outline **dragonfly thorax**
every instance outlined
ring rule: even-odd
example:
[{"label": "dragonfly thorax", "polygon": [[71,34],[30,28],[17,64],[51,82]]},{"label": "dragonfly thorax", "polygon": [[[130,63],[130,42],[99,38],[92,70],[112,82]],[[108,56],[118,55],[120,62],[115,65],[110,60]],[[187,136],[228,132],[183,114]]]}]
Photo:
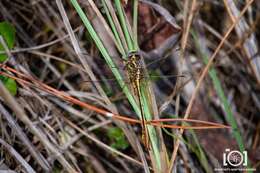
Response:
[{"label": "dragonfly thorax", "polygon": [[143,76],[143,70],[140,56],[136,55],[132,55],[132,57],[131,55],[127,61],[126,60],[126,65],[125,67],[129,75],[129,79],[131,83],[133,83],[137,81],[137,80],[139,81]]}]

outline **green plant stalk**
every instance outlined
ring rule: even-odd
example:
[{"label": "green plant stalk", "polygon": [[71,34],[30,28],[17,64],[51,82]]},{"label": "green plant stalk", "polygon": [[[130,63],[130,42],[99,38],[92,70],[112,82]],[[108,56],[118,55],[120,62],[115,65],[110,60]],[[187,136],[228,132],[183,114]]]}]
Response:
[{"label": "green plant stalk", "polygon": [[[221,83],[217,75],[217,73],[216,71],[213,67],[209,69],[209,74],[213,82],[214,87],[224,107],[225,112],[227,116],[227,119],[232,128],[232,133],[235,138],[237,143],[239,147],[240,152],[246,151],[245,150],[245,148],[243,140],[236,121],[232,112],[230,106],[226,97],[224,93],[224,91],[221,85]],[[207,54],[202,52],[202,51],[200,48],[198,40],[197,35],[193,30],[192,33],[195,43],[195,45],[199,53],[202,57],[205,64],[208,64],[208,60],[209,58]]]},{"label": "green plant stalk", "polygon": [[137,28],[138,22],[138,0],[134,0],[133,11],[133,39],[134,37],[133,42],[133,46],[135,50],[138,50],[139,49],[138,44],[138,32]]},{"label": "green plant stalk", "polygon": [[121,24],[122,29],[123,27],[123,31],[125,35],[125,36],[128,46],[128,47],[130,51],[135,51],[134,48],[132,38],[131,40],[131,36],[130,34],[132,33],[129,33],[125,19],[125,15],[123,10],[122,7],[120,0],[115,0],[115,5],[117,9],[119,17]]},{"label": "green plant stalk", "polygon": [[[158,170],[161,170],[161,163],[160,156],[160,152],[158,148],[158,140],[155,128],[154,127],[154,126],[147,125],[148,133],[154,155],[155,161],[156,161],[156,165]],[[149,103],[147,102],[149,99],[146,93],[148,91],[147,87],[150,87],[144,82],[142,82],[140,83],[141,99],[143,107],[139,109],[143,109],[143,112],[146,120],[151,120],[153,118],[151,114]]]},{"label": "green plant stalk", "polygon": [[[217,72],[213,68],[209,70],[210,78],[211,76],[214,85],[215,91],[216,89],[218,96],[219,94],[220,99],[224,106],[224,109],[227,115],[227,119],[231,125],[232,129],[232,133],[234,136],[238,144],[240,152],[243,153],[245,150],[244,142],[243,141],[240,131],[239,131],[237,123],[232,112],[229,104],[227,99],[225,95],[219,79],[217,76]],[[247,167],[249,168],[250,167],[250,163],[249,158],[247,158],[248,162],[248,163]],[[208,59],[206,59],[205,62],[207,64]],[[248,172],[253,172],[249,170]]]},{"label": "green plant stalk", "polygon": [[[137,21],[138,13],[138,0],[134,0],[133,23],[133,27],[134,31],[133,36],[133,40],[130,38],[132,38],[127,27],[127,23],[126,21],[125,14],[122,9],[121,3],[119,0],[115,0],[116,7],[118,11],[120,20],[121,22],[121,26],[123,29],[129,47],[129,51],[138,51],[139,49],[138,45],[137,32],[137,25],[138,19]],[[144,114],[145,119],[148,120],[152,119],[152,117],[149,104],[147,101],[149,99],[146,94],[147,91],[149,91],[146,87],[148,86],[144,83],[142,82],[140,83],[141,97],[141,106],[138,112],[136,112],[139,116],[140,119],[142,117],[141,112],[143,112]],[[156,133],[155,128],[151,126],[148,126],[148,133],[151,144],[154,157],[155,162],[156,160],[156,165],[158,170],[161,170],[160,152],[158,148],[158,139]]]},{"label": "green plant stalk", "polygon": [[[151,99],[147,93],[148,92],[150,91],[148,87],[149,87],[148,83],[144,82],[143,83],[141,79],[140,85],[141,99],[142,104],[141,102],[142,107],[139,109],[143,109],[144,116],[146,120],[151,120],[153,117],[151,113],[151,107],[149,101]],[[161,170],[161,163],[160,156],[160,152],[158,148],[158,139],[156,131],[154,127],[149,125],[147,126],[148,132],[148,137],[151,142],[151,146],[154,156],[157,168],[155,169],[160,170]],[[133,5],[133,31],[132,36],[133,34],[133,45],[134,51],[138,51],[139,50],[138,41],[138,32],[137,28],[138,22],[138,0],[134,0]]]},{"label": "green plant stalk", "polygon": [[[224,109],[227,115],[227,118],[232,127],[233,133],[238,144],[241,152],[245,150],[245,149],[242,137],[239,130],[238,131],[238,126],[236,121],[234,117],[227,99],[225,95],[219,79],[218,79],[216,71],[212,67],[209,72],[210,76],[211,77],[213,81],[214,87],[216,90],[224,106]],[[205,63],[207,63],[207,60],[205,60]]]},{"label": "green plant stalk", "polygon": [[126,52],[124,48],[117,30],[115,26],[115,24],[111,15],[110,14],[109,10],[105,2],[105,0],[102,0],[102,3],[104,7],[106,15],[108,19],[109,23],[114,35],[117,42],[119,46],[120,50],[120,53],[124,56],[122,56],[123,58],[127,56]]},{"label": "green plant stalk", "polygon": [[[151,142],[151,147],[153,151],[154,157],[156,162],[157,170],[161,170],[161,163],[160,156],[160,152],[158,148],[158,139],[155,128],[152,126],[147,125],[148,133],[148,137]],[[149,105],[148,100],[150,100],[149,96],[146,93],[150,90],[146,87],[149,87],[146,82],[142,82],[141,80],[140,84],[141,100],[142,104],[141,102],[142,107],[139,109],[143,109],[144,116],[146,120],[151,120],[153,117],[150,110],[151,106]],[[133,47],[134,51],[138,51],[139,50],[138,41],[138,34],[137,30],[138,20],[138,0],[134,0],[133,5]]]},{"label": "green plant stalk", "polygon": [[[77,1],[78,0],[71,0],[72,5],[73,5],[80,17],[85,26],[89,32],[96,45],[100,51],[106,62],[110,68],[120,86],[137,115],[138,115],[139,119],[141,119],[141,109],[138,104],[137,104],[135,99],[129,90],[121,75],[121,74],[117,68],[115,68],[116,66],[110,56],[99,37],[85,14],[79,5]],[[151,144],[152,146],[155,159],[158,168],[159,170],[161,166],[158,147],[157,148],[156,142],[157,140],[152,139],[151,140]],[[146,98],[141,98],[144,102],[144,109],[145,115],[147,115],[151,116],[149,109],[147,105]],[[155,138],[156,139],[156,135],[152,134],[153,135],[148,134],[151,136]],[[153,130],[149,130],[150,133]]]}]

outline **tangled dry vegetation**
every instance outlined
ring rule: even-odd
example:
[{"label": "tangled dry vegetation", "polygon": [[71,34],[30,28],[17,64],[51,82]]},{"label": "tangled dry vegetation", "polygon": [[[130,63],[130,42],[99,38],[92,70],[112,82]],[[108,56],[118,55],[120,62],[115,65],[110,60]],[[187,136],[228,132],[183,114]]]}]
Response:
[{"label": "tangled dry vegetation", "polygon": [[[17,93],[12,95],[7,90],[7,85],[0,79],[0,170],[7,170],[15,172],[125,172],[129,173],[142,172],[214,172],[218,168],[223,168],[223,153],[227,152],[225,149],[246,151],[248,157],[243,155],[248,162],[246,166],[239,165],[239,168],[252,168],[255,172],[260,172],[260,56],[259,52],[260,36],[260,0],[182,0],[145,0],[113,1],[116,15],[120,15],[116,3],[120,1],[129,23],[125,26],[129,27],[133,20],[133,9],[138,1],[138,42],[141,54],[146,64],[146,72],[161,76],[151,80],[154,113],[151,119],[166,118],[187,118],[229,125],[230,129],[183,130],[157,127],[155,138],[150,149],[146,149],[142,143],[140,126],[102,116],[102,112],[97,112],[93,109],[84,108],[81,103],[88,103],[100,109],[117,114],[139,119],[119,85],[111,79],[115,78],[96,45],[96,41],[83,24],[71,1],[51,0],[0,0],[0,22],[8,22],[14,26],[16,32],[14,49],[9,47],[5,38],[1,37],[1,54],[6,53],[8,58],[1,62],[0,72],[2,76],[16,77]],[[105,16],[106,10],[103,5],[112,1],[80,0],[79,2],[105,47],[122,72],[125,68],[119,51],[99,15]],[[185,76],[175,78],[171,75]],[[110,18],[104,17],[107,22]]]}]

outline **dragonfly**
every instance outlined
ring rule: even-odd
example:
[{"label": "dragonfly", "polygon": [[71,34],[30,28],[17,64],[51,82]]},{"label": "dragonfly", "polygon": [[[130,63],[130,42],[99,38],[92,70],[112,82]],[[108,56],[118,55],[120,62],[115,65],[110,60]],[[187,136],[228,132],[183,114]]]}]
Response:
[{"label": "dragonfly", "polygon": [[141,98],[141,87],[140,89],[141,84],[141,80],[143,80],[144,76],[144,70],[142,66],[141,59],[140,55],[135,52],[131,52],[129,55],[129,57],[126,61],[125,63],[125,67],[128,73],[129,77],[129,79],[133,87],[134,93],[137,96],[141,113],[141,121],[142,135],[142,139],[145,147],[148,148],[149,148],[149,139],[147,127],[145,123],[145,119],[143,109]]},{"label": "dragonfly", "polygon": [[[123,79],[125,82],[125,84],[129,84],[133,91],[134,96],[137,98],[137,102],[139,106],[141,116],[140,120],[141,118],[142,140],[145,147],[145,148],[149,148],[149,136],[145,118],[144,113],[143,106],[143,102],[141,98],[142,96],[141,88],[141,84],[144,84],[146,87],[147,81],[145,80],[149,80],[149,78],[157,77],[158,79],[158,76],[150,76],[148,77],[145,72],[142,61],[142,57],[140,53],[136,51],[134,51],[128,53],[127,58],[123,60],[124,64],[123,70],[125,70],[128,77],[128,79]],[[167,76],[168,77],[185,77],[185,75],[181,75],[179,76],[175,75]],[[111,82],[114,81],[114,82],[117,80],[113,79],[107,79]],[[99,82],[97,81],[84,81],[87,82]],[[150,65],[154,64],[153,63],[152,61],[149,65]],[[145,96],[146,100],[150,99]]]}]

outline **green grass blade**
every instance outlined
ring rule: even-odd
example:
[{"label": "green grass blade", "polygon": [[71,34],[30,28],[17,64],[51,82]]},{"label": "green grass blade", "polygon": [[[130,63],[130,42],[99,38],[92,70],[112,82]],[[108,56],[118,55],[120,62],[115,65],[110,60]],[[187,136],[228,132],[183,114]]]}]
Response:
[{"label": "green grass blade", "polygon": [[[237,123],[231,110],[230,106],[226,97],[224,93],[224,91],[221,85],[221,83],[217,75],[217,74],[216,70],[212,67],[209,71],[209,74],[213,82],[214,87],[224,107],[225,112],[227,116],[227,120],[228,120],[232,128],[232,132],[239,146],[239,148],[241,152],[245,150],[245,149],[242,137],[239,131]],[[204,52],[203,51],[199,45],[197,34],[193,31],[192,33],[195,43],[195,45],[200,54],[203,59],[204,63],[207,64],[208,62],[209,56]]]},{"label": "green grass blade", "polygon": [[136,50],[140,49],[138,47],[138,32],[137,28],[138,22],[138,0],[134,0],[133,11],[133,39],[134,37],[133,42],[133,46],[135,50]]},{"label": "green grass blade", "polygon": [[[134,110],[137,115],[138,115],[139,119],[141,119],[141,109],[137,103],[123,79],[121,75],[121,74],[111,58],[108,52],[104,46],[101,40],[95,31],[93,27],[76,0],[71,0],[71,2],[79,15],[85,26],[89,32],[96,45],[100,51],[106,62],[110,68],[117,80],[120,86]],[[161,167],[160,157],[160,153],[159,150],[157,146],[157,141],[156,134],[154,129],[150,127],[149,130],[149,134],[152,138],[151,139],[152,151],[155,158],[153,159],[156,161],[156,165],[159,171]],[[144,104],[143,109],[146,116],[146,117],[151,116],[146,98],[142,96],[142,100]],[[130,45],[133,46],[132,43],[132,39]]]},{"label": "green grass blade", "polygon": [[[134,2],[134,8],[133,21],[134,33],[131,33],[130,29],[129,29],[127,24],[129,24],[121,5],[120,1],[119,0],[115,0],[116,7],[118,11],[120,20],[121,21],[121,25],[125,34],[129,48],[129,51],[138,51],[139,47],[138,48],[137,29],[137,18],[138,12],[137,14],[138,6],[138,1],[136,0]],[[155,169],[161,170],[161,166],[160,153],[158,146],[158,139],[157,134],[154,127],[148,126],[148,132],[152,148],[154,160],[155,160],[157,168]],[[148,97],[147,96],[146,92],[151,90],[146,87],[150,87],[145,83],[141,82],[140,85],[141,89],[141,108],[146,120],[152,119],[151,107],[149,103],[150,98]],[[136,112],[139,116],[140,118],[141,116],[141,111],[139,110],[140,111]],[[134,34],[134,36],[130,35]]]},{"label": "green grass blade", "polygon": [[[152,120],[153,118],[151,108],[149,101],[150,101],[149,94],[149,92],[147,95],[147,91],[149,90],[148,86],[149,87],[147,82],[142,81],[140,84],[141,97],[142,107],[141,109],[143,109],[144,116],[146,120]],[[148,124],[147,129],[148,127],[148,133],[154,156],[156,163],[157,169],[160,170],[161,168],[160,152],[158,146],[158,139],[156,131],[154,127],[155,126],[149,126]]]},{"label": "green grass blade", "polygon": [[115,24],[111,15],[108,8],[106,3],[105,0],[102,0],[102,3],[105,10],[106,15],[108,19],[108,21],[112,30],[118,45],[119,46],[120,52],[123,56],[123,57],[127,57],[125,56],[127,55],[125,49],[124,51],[123,45],[118,32],[116,28]]},{"label": "green grass blade", "polygon": [[137,51],[135,50],[134,49],[133,42],[131,38],[131,34],[128,29],[126,20],[124,11],[123,10],[120,0],[115,0],[115,5],[117,9],[119,17],[121,24],[122,29],[123,27],[123,31],[125,35],[125,36],[128,46],[129,51]]},{"label": "green grass blade", "polygon": [[[232,128],[232,133],[239,147],[240,152],[241,152],[245,151],[245,147],[244,144],[243,139],[239,130],[238,127],[236,120],[231,110],[231,106],[229,104],[227,97],[226,97],[220,81],[217,75],[217,73],[213,66],[209,71],[209,75],[212,80],[214,87],[224,107],[224,110],[227,116],[227,119]],[[199,52],[199,53],[203,59],[204,63],[207,64],[208,62],[209,57],[207,52],[203,52],[203,51],[200,46],[200,42],[199,44],[197,33],[194,32],[196,31],[192,31],[192,34],[195,44],[196,47]],[[249,159],[248,162],[249,164]]]}]

